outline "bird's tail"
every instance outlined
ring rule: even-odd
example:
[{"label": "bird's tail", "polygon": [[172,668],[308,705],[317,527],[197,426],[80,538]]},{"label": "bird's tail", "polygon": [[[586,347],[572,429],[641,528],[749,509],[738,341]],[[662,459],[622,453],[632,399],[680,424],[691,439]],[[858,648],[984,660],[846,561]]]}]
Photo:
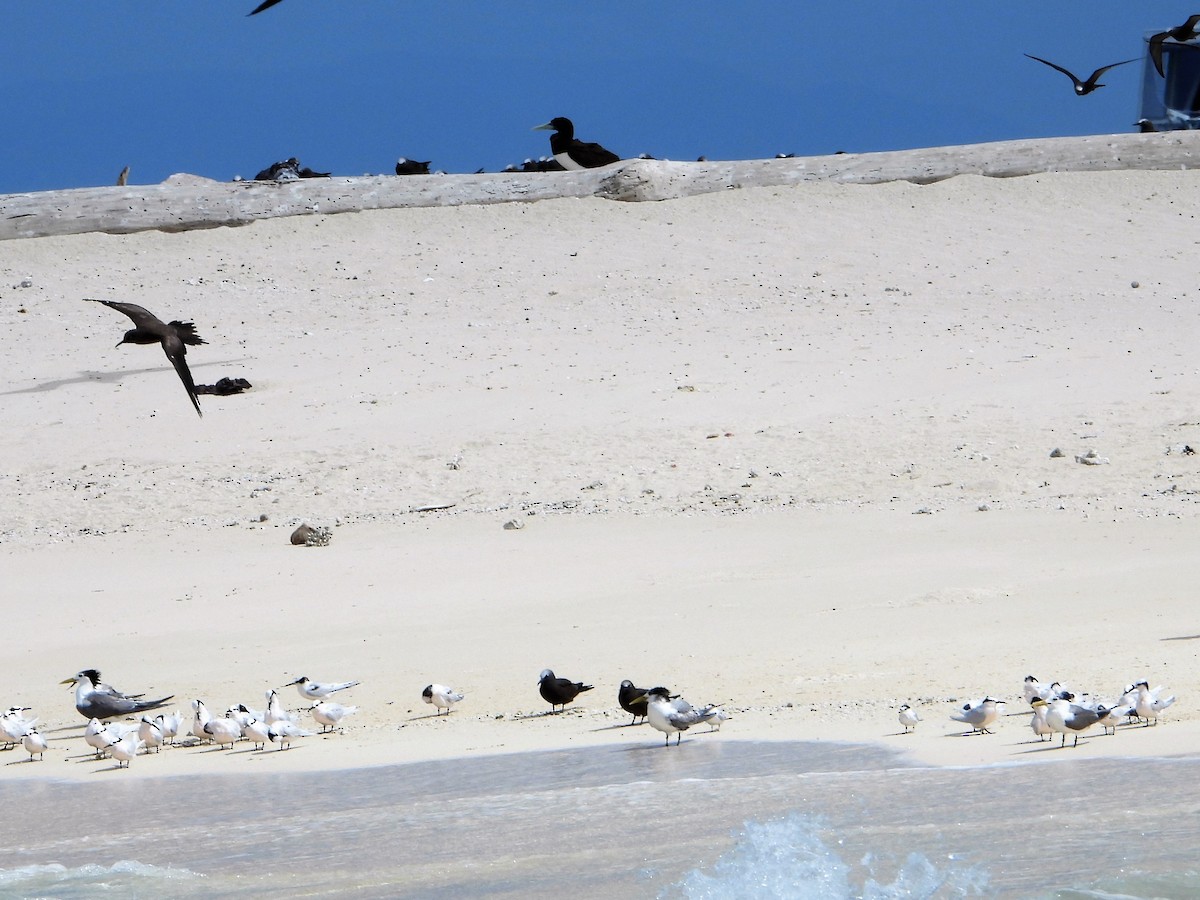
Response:
[{"label": "bird's tail", "polygon": [[176,330],[179,337],[185,344],[192,345],[197,345],[206,344],[207,342],[196,334],[194,323],[174,320],[168,324]]}]

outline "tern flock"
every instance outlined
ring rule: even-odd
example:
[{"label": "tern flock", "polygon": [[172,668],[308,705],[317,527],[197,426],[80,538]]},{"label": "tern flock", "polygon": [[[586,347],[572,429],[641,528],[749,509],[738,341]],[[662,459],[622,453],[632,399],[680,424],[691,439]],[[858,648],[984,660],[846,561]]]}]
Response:
[{"label": "tern flock", "polygon": [[[1039,742],[1061,735],[1060,748],[1064,747],[1068,736],[1072,737],[1072,747],[1077,746],[1080,737],[1098,724],[1106,735],[1114,735],[1121,724],[1149,726],[1157,723],[1160,717],[1176,700],[1175,694],[1168,695],[1164,686],[1151,687],[1147,680],[1129,683],[1115,699],[1107,699],[1094,694],[1072,692],[1058,682],[1043,684],[1034,675],[1025,677],[1022,690],[1024,700],[1032,710],[1029,726]],[[958,710],[950,714],[950,720],[971,726],[966,735],[994,733],[990,730],[1005,712],[1005,700],[986,696],[968,701]],[[904,704],[898,708],[897,718],[906,733],[913,732],[921,717],[910,705]]]},{"label": "tern flock", "polygon": [[[278,750],[289,749],[294,740],[341,731],[345,719],[359,711],[329,698],[359,685],[360,681],[320,682],[301,675],[283,687],[295,686],[306,705],[300,710],[286,710],[277,689],[265,690],[262,710],[242,704],[231,706],[221,715],[214,715],[202,699],[192,699],[190,722],[180,711],[151,713],[166,706],[174,696],[146,699],[144,694],[127,694],[103,682],[99,670],[85,668],[61,683],[73,685],[76,711],[89,720],[82,737],[97,760],[108,756],[125,768],[140,754],[156,753],[182,739],[190,746],[210,744],[221,750],[246,740],[258,751],[273,743]],[[1154,725],[1177,699],[1162,686],[1151,687],[1147,679],[1130,683],[1113,699],[1071,691],[1058,682],[1044,684],[1032,675],[1025,677],[1021,692],[1030,709],[1029,727],[1040,743],[1060,735],[1060,749],[1070,736],[1074,747],[1091,728],[1100,725],[1105,735],[1114,734],[1120,725]],[[729,716],[719,704],[696,707],[664,686],[640,688],[625,679],[616,691],[619,706],[633,717],[630,726],[642,720],[663,735],[666,747],[674,734],[679,745],[683,732],[700,723],[717,732]],[[41,761],[49,747],[28,707],[14,706],[0,714],[0,751],[23,746],[31,761]],[[968,701],[948,716],[952,721],[970,726],[965,735],[989,734],[1006,712],[1006,701],[989,695]],[[555,714],[594,686],[557,676],[546,668],[537,679],[539,693]],[[436,708],[435,716],[448,715],[467,695],[447,685],[432,683],[423,688],[421,699]],[[906,733],[914,732],[922,719],[917,709],[906,703],[897,708],[897,718]],[[306,729],[302,713],[307,712],[320,730]]]}]

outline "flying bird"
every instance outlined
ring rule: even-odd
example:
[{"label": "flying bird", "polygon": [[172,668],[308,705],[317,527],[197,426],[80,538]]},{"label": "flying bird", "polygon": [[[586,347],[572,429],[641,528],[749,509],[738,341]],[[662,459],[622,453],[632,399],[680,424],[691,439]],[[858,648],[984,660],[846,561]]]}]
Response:
[{"label": "flying bird", "polygon": [[1024,54],[1029,58],[1044,64],[1066,75],[1072,80],[1076,96],[1084,96],[1105,85],[1097,81],[1109,69],[1137,61],[1136,58],[1104,66],[1095,70],[1086,81],[1082,81],[1066,69],[1047,60],[1028,54]]},{"label": "flying bird", "polygon": [[154,700],[141,700],[143,694],[127,695],[102,682],[99,671],[94,669],[86,669],[60,683],[75,685],[75,706],[78,712],[87,719],[97,718],[101,720],[142,713],[162,706],[172,699],[173,695]]},{"label": "flying bird", "polygon": [[556,117],[549,122],[536,126],[531,130],[549,130],[555,132],[550,138],[550,145],[553,156],[566,170],[579,170],[604,166],[619,161],[620,157],[598,144],[583,142],[574,137],[574,125],[570,119],[563,117]]},{"label": "flying bird", "polygon": [[1152,35],[1149,41],[1149,53],[1157,71],[1160,77],[1165,77],[1162,60],[1164,41],[1169,38],[1179,42],[1188,41],[1200,34],[1200,13],[1189,17],[1185,23],[1162,32]]},{"label": "flying bird", "polygon": [[126,315],[133,321],[135,328],[126,332],[118,347],[125,343],[140,344],[150,344],[159,343],[178,374],[198,415],[202,416],[195,385],[186,361],[186,345],[198,345],[208,343],[196,335],[193,323],[175,320],[165,323],[141,306],[131,303],[85,298],[89,302],[99,302]]},{"label": "flying bird", "polygon": [[538,683],[539,687],[539,693],[546,702],[550,703],[553,711],[556,706],[564,707],[575,699],[579,693],[593,689],[593,686],[558,677],[549,669],[544,669],[540,674]]}]

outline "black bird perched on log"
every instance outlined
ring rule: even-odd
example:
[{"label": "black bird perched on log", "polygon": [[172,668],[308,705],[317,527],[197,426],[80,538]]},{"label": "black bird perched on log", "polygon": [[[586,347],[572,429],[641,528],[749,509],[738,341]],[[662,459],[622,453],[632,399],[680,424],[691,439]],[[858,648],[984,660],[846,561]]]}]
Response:
[{"label": "black bird perched on log", "polygon": [[1066,75],[1072,80],[1076,96],[1084,96],[1105,85],[1098,82],[1103,73],[1112,68],[1137,61],[1132,59],[1104,66],[1095,70],[1086,81],[1082,81],[1065,68],[1049,61],[1026,53],[1027,57],[1044,64]]},{"label": "black bird perched on log", "polygon": [[574,125],[570,119],[563,117],[556,117],[549,122],[535,127],[531,130],[549,130],[555,132],[550,138],[550,145],[553,156],[566,170],[577,170],[599,167],[620,161],[620,157],[597,143],[588,143],[578,140],[574,135]]},{"label": "black bird perched on log", "polygon": [[431,161],[422,161],[412,160],[405,157],[400,157],[397,162],[395,168],[396,175],[411,175],[430,174],[429,166]]},{"label": "black bird perched on log", "polygon": [[593,689],[593,685],[587,685],[580,682],[572,682],[568,679],[556,677],[553,671],[545,668],[539,675],[539,691],[543,699],[550,703],[553,711],[556,706],[564,706],[575,699],[579,693]]},{"label": "black bird perched on log", "polygon": [[1170,38],[1178,42],[1188,41],[1200,34],[1200,13],[1192,16],[1183,24],[1153,35],[1149,40],[1149,52],[1160,77],[1165,77],[1162,60],[1163,52],[1163,44],[1166,39]]},{"label": "black bird perched on log", "polygon": [[86,302],[99,302],[128,316],[136,327],[126,332],[118,347],[125,343],[140,344],[160,344],[179,376],[198,415],[202,416],[194,382],[185,358],[187,345],[198,345],[208,343],[195,334],[194,323],[175,320],[165,323],[141,306],[131,303],[85,298]]}]

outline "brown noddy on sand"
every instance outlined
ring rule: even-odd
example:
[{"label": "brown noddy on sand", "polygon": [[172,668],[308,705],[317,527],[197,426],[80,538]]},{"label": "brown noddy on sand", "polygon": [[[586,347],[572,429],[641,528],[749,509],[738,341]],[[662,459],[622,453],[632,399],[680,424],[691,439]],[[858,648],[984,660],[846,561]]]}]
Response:
[{"label": "brown noddy on sand", "polygon": [[85,298],[86,302],[99,302],[128,316],[136,327],[126,332],[118,347],[125,343],[142,344],[160,344],[180,378],[198,415],[203,416],[198,402],[196,388],[185,358],[187,345],[197,345],[208,343],[195,334],[194,323],[175,320],[165,323],[141,306],[131,303]]}]

